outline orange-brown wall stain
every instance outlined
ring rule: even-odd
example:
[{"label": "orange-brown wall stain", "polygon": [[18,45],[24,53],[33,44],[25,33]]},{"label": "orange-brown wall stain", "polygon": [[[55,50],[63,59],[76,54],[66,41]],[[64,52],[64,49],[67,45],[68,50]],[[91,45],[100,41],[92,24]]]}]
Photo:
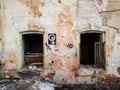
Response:
[{"label": "orange-brown wall stain", "polygon": [[46,28],[45,27],[40,25],[36,25],[35,23],[29,23],[28,25],[28,29],[31,30],[45,30]]},{"label": "orange-brown wall stain", "polygon": [[3,27],[2,17],[0,15],[0,35],[2,35]]},{"label": "orange-brown wall stain", "polygon": [[58,17],[57,31],[56,32],[58,35],[58,40],[56,41],[60,42],[60,44],[67,46],[68,44],[72,44],[73,46],[73,41],[74,37],[73,39],[72,28],[72,24],[73,26],[72,20],[72,16],[69,11],[69,6],[64,6],[64,11],[59,14]]},{"label": "orange-brown wall stain", "polygon": [[118,45],[120,45],[120,42],[117,42]]},{"label": "orange-brown wall stain", "polygon": [[11,52],[7,52],[6,54],[5,67],[4,66],[5,70],[18,69],[18,60],[16,54],[17,53]]},{"label": "orange-brown wall stain", "polygon": [[34,17],[41,17],[42,15],[41,11],[39,11],[39,6],[42,6],[43,7],[45,3],[43,2],[38,1],[40,0],[18,0],[23,4],[24,4],[28,7],[29,7],[30,10],[29,13],[31,15]]},{"label": "orange-brown wall stain", "polygon": [[[66,79],[71,79],[79,75],[78,72],[79,68],[78,67],[78,59],[74,51],[74,47],[75,47],[74,43],[75,37],[74,39],[74,34],[72,29],[73,23],[72,18],[72,14],[70,12],[70,7],[67,5],[66,4],[63,8],[63,12],[62,10],[58,15],[58,19],[56,28],[54,32],[56,33],[57,37],[57,43],[55,47],[58,50],[54,52],[49,54],[49,58],[54,61],[55,65],[55,69],[54,67],[56,74],[56,78],[60,80],[57,81],[61,80]],[[58,77],[60,78],[57,78]]]},{"label": "orange-brown wall stain", "polygon": [[110,50],[111,52],[109,45],[107,45],[106,48],[106,57],[109,57],[110,55]]},{"label": "orange-brown wall stain", "polygon": [[0,43],[1,41],[0,53],[2,52],[4,45],[3,36],[4,32],[3,34],[4,29],[3,18],[4,17],[0,16],[0,41],[1,39]]},{"label": "orange-brown wall stain", "polygon": [[118,66],[117,71],[119,74],[120,76],[120,66],[119,68]]}]

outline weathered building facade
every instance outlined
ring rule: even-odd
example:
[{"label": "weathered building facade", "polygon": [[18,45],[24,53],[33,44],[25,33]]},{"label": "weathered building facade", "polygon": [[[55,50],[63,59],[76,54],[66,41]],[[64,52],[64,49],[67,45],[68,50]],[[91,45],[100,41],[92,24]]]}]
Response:
[{"label": "weathered building facade", "polygon": [[54,73],[54,81],[59,82],[71,82],[75,83],[81,81],[81,76],[92,75],[96,72],[98,77],[103,77],[108,74],[113,74],[120,77],[120,69],[119,71],[120,65],[120,10],[119,6],[120,4],[120,0],[1,0],[0,7],[1,16],[0,17],[0,54],[1,62],[5,64],[4,69],[15,69],[19,70],[28,65],[32,63],[36,63],[40,65],[44,70],[44,74],[45,76],[49,74]]}]

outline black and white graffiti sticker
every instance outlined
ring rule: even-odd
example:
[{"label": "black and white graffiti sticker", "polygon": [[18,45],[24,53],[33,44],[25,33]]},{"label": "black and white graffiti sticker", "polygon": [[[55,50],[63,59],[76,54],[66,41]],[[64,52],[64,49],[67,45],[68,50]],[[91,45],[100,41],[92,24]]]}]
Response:
[{"label": "black and white graffiti sticker", "polygon": [[56,43],[56,34],[54,33],[49,33],[48,36],[48,43],[51,44],[55,45]]}]

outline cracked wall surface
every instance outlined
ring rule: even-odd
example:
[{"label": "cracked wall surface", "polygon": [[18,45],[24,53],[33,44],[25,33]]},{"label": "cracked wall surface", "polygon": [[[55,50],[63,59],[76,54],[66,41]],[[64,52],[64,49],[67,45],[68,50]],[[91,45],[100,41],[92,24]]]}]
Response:
[{"label": "cracked wall surface", "polygon": [[[44,74],[46,75],[55,71],[55,75],[54,79],[56,82],[67,81],[72,80],[70,81],[75,83],[75,82],[80,80],[79,76],[82,75],[92,75],[95,70],[98,74],[98,76],[102,76],[105,74],[114,74],[119,77],[120,77],[119,71],[120,63],[120,52],[119,54],[120,48],[120,10],[119,6],[120,0],[1,0],[1,3],[0,8],[1,12],[5,12],[0,16],[0,26],[1,24],[0,32],[0,36],[1,40],[3,40],[1,49],[0,49],[3,54],[2,55],[2,61],[7,62],[6,64],[6,69],[10,68],[7,66],[10,64],[12,68],[12,69],[16,69],[20,70],[23,66],[24,63],[23,58],[22,36],[21,32],[33,30],[33,31],[44,32],[44,43],[43,41],[44,47]],[[102,32],[104,33],[105,49],[106,69],[104,70],[100,69],[88,68],[87,69],[83,67],[81,69],[80,62],[80,50],[79,46],[81,42],[80,41],[80,33],[89,31],[98,32]],[[56,35],[56,45],[48,45],[48,33],[55,33]],[[1,6],[5,8],[1,10]],[[100,71],[104,73],[101,75]],[[13,63],[11,64],[11,62],[15,62]],[[75,80],[77,81],[72,81]]]},{"label": "cracked wall surface", "polygon": [[0,62],[2,63],[3,62],[2,59],[4,55],[4,51],[3,53],[4,49],[3,51],[4,47],[4,41],[3,40],[4,36],[3,38],[4,34],[4,6],[1,0],[0,5],[0,14],[1,12],[0,17]]}]

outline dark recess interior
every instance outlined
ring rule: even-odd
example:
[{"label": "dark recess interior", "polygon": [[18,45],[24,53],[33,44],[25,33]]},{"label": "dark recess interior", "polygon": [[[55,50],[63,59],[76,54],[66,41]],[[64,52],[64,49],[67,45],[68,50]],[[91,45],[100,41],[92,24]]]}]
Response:
[{"label": "dark recess interior", "polygon": [[81,49],[80,54],[80,64],[85,65],[94,65],[95,64],[94,61],[94,52],[95,54],[94,49],[94,44],[95,42],[99,42],[100,40],[100,34],[98,33],[83,33],[85,34],[81,34],[80,37],[81,40],[80,51]]},{"label": "dark recess interior", "polygon": [[24,45],[24,52],[25,54],[34,53],[43,53],[43,34],[25,34],[27,35],[23,35]]}]

